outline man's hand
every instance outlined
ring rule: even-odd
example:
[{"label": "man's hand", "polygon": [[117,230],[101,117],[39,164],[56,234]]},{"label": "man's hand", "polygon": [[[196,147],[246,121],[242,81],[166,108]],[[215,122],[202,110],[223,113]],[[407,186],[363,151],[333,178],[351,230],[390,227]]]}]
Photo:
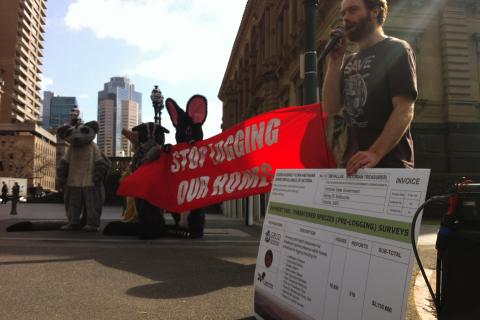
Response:
[{"label": "man's hand", "polygon": [[381,159],[376,153],[369,151],[359,151],[353,156],[351,158],[348,162],[346,167],[347,175],[352,175],[356,173],[358,169],[365,168],[373,168],[378,164]]},{"label": "man's hand", "polygon": [[[343,59],[344,55],[346,51],[346,40],[345,35],[343,38],[339,40],[335,46],[330,52],[328,55],[329,61],[330,62],[335,63],[333,62],[337,62],[341,63]],[[335,28],[334,30],[331,30],[331,37],[336,32]]]}]

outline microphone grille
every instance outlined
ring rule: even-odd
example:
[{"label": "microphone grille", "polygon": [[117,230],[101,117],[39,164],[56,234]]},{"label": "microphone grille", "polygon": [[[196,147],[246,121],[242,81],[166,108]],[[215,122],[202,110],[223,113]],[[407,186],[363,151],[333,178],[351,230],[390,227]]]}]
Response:
[{"label": "microphone grille", "polygon": [[344,26],[340,26],[336,27],[334,32],[337,36],[341,37],[345,34],[345,30]]}]

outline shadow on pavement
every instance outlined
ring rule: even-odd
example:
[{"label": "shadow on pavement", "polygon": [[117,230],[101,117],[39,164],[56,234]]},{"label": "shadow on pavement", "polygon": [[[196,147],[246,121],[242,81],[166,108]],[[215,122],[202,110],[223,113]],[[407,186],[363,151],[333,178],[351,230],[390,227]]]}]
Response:
[{"label": "shadow on pavement", "polygon": [[[129,288],[125,293],[131,296],[150,299],[173,299],[191,297],[209,293],[228,287],[252,286],[258,245],[224,245],[218,246],[204,245],[199,241],[195,243],[184,241],[165,243],[157,242],[151,245],[140,242],[138,244],[132,243],[126,245],[81,243],[61,244],[38,242],[33,242],[29,245],[11,246],[2,246],[2,255],[10,256],[8,260],[0,263],[0,265],[16,265],[54,263],[65,263],[66,268],[72,268],[72,263],[89,260],[93,260],[101,265],[90,272],[101,272],[108,276],[108,268],[120,270],[152,280],[153,283]],[[112,281],[120,280],[113,277]],[[53,258],[46,260],[46,256]],[[101,266],[107,267],[106,271]]]}]

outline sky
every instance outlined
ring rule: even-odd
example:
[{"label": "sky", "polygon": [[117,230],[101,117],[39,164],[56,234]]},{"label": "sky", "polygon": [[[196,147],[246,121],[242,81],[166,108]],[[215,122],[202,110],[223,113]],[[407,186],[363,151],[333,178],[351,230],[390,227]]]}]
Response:
[{"label": "sky", "polygon": [[[84,121],[96,120],[98,92],[113,76],[127,76],[142,95],[142,122],[153,121],[154,115],[150,95],[154,85],[158,85],[164,97],[173,99],[184,109],[189,98],[195,94],[202,94],[208,99],[208,115],[204,127],[204,138],[208,138],[221,132],[222,104],[217,97],[247,0],[48,0],[42,76],[42,90],[53,91],[60,96],[76,96]],[[167,142],[174,143],[174,129],[165,108],[162,113],[162,125],[172,132],[166,136]]]}]

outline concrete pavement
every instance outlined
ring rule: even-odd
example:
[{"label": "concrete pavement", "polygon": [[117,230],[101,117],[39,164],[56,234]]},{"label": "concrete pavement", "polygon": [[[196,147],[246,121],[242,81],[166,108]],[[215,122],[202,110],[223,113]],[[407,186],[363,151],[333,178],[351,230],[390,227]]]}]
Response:
[{"label": "concrete pavement", "polygon": [[[247,319],[253,315],[253,280],[259,237],[261,230],[259,226],[247,228],[243,226],[243,221],[228,219],[218,215],[207,215],[207,226],[205,238],[197,240],[173,239],[158,239],[150,241],[142,241],[132,237],[107,237],[97,233],[49,231],[6,233],[4,228],[15,220],[38,219],[63,219],[63,206],[48,204],[20,204],[18,216],[9,216],[9,206],[0,206],[0,320],[33,319]],[[105,207],[102,224],[112,219],[120,219],[121,207]]]},{"label": "concrete pavement", "polygon": [[[6,233],[5,227],[17,220],[64,219],[63,205],[53,204],[19,204],[18,216],[9,216],[10,205],[0,206],[0,319],[172,319],[253,319],[253,280],[261,226],[245,227],[243,221],[216,215],[207,215],[207,226],[205,238],[197,240],[173,239],[169,238],[146,241],[125,237],[107,237],[97,233],[49,231]],[[436,228],[425,226],[419,241],[422,257],[427,252],[430,257],[432,235]],[[102,219],[103,225],[110,220],[120,220],[121,207],[105,207]],[[412,297],[407,319],[419,319]]]}]

